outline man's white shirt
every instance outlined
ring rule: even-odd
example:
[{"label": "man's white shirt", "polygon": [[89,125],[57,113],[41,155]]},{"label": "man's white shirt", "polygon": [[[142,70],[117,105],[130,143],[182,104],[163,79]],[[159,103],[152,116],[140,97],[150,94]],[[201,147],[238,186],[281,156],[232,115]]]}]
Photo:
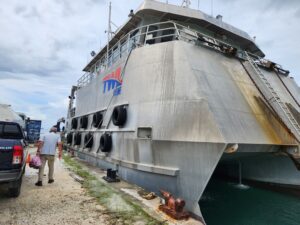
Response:
[{"label": "man's white shirt", "polygon": [[46,134],[43,136],[41,136],[40,141],[44,142],[43,143],[43,145],[40,151],[41,151],[40,154],[53,155],[55,155],[56,149],[57,144],[62,141],[61,140],[60,135],[52,132],[47,134]]}]

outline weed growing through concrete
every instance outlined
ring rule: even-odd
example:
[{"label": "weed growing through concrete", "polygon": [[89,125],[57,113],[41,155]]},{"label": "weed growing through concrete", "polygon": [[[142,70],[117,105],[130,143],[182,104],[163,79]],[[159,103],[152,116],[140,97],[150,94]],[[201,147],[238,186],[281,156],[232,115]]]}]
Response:
[{"label": "weed growing through concrete", "polygon": [[109,214],[111,224],[121,223],[122,224],[145,224],[152,225],[165,224],[158,221],[150,216],[138,205],[132,202],[129,197],[128,197],[102,182],[101,182],[93,175],[86,170],[82,166],[79,162],[68,156],[64,155],[63,157],[65,164],[69,166],[69,169],[84,179],[83,186],[88,192],[92,196],[96,198],[99,203],[108,210],[102,213]]}]

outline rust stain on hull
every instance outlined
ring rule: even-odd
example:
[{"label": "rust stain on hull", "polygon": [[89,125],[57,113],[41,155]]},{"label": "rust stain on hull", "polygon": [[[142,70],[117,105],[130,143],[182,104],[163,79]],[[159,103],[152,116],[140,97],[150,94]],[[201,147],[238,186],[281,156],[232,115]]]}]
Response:
[{"label": "rust stain on hull", "polygon": [[297,143],[294,138],[278,120],[273,114],[273,113],[264,102],[261,95],[259,91],[254,84],[241,64],[235,64],[235,66],[227,66],[229,73],[237,85],[251,109],[253,114],[261,126],[264,132],[270,141],[270,143],[280,145],[280,144],[287,145],[293,145]]}]

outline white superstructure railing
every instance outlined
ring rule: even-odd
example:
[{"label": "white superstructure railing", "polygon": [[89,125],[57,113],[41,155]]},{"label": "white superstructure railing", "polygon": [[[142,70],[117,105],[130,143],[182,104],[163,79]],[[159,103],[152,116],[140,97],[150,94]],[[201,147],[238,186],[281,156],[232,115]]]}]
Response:
[{"label": "white superstructure railing", "polygon": [[191,43],[204,45],[211,48],[224,52],[224,50],[234,49],[232,45],[225,42],[221,40],[217,39],[195,30],[185,26],[179,24],[172,21],[165,22],[155,23],[139,27],[133,30],[128,33],[123,37],[113,46],[109,50],[108,54],[104,53],[102,57],[92,66],[91,71],[84,74],[78,81],[77,85],[79,88],[85,86],[89,83],[98,75],[105,71],[121,58],[122,58],[128,54],[132,48],[141,47],[145,45],[155,44],[169,41],[178,40],[182,40]]}]

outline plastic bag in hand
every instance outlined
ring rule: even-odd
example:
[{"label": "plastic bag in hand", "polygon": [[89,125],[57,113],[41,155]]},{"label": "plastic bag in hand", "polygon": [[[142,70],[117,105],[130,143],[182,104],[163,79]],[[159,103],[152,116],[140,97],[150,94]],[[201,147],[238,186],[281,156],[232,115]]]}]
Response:
[{"label": "plastic bag in hand", "polygon": [[41,160],[39,156],[34,156],[31,160],[29,164],[29,166],[35,169],[39,169],[39,168],[41,165]]}]

